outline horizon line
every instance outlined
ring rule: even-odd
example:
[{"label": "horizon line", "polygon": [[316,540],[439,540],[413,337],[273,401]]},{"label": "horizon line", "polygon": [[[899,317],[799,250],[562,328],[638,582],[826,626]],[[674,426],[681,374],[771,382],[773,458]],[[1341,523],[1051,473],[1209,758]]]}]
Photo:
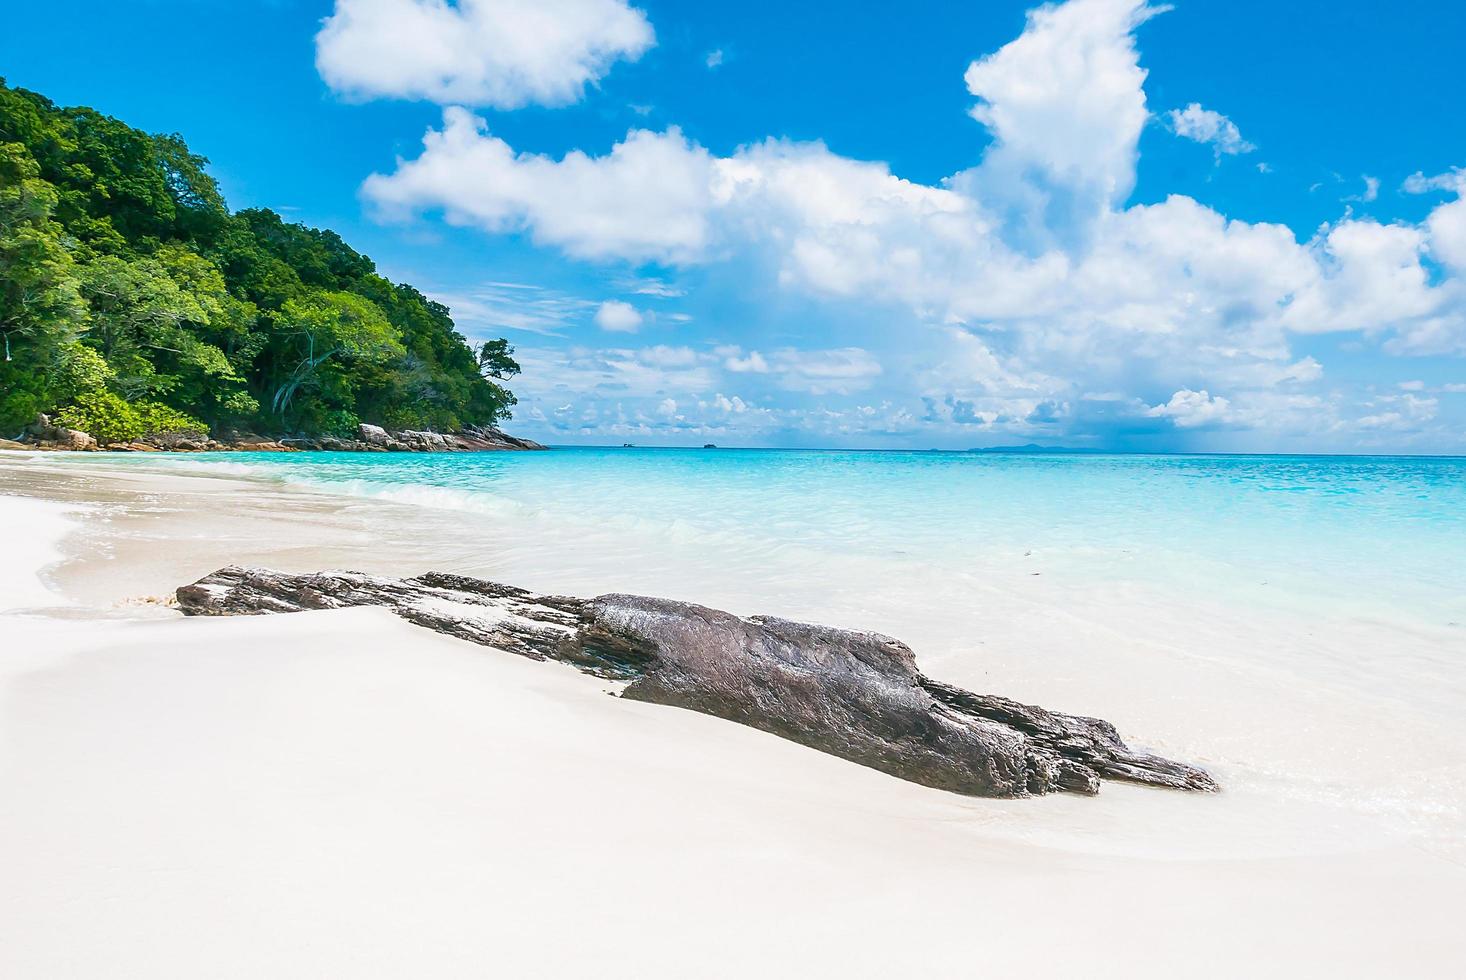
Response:
[{"label": "horizon line", "polygon": [[630,444],[567,444],[545,443],[549,449],[645,449],[650,450],[717,451],[910,453],[937,453],[958,455],[1049,456],[1060,455],[1171,456],[1360,458],[1466,459],[1466,453],[1358,452],[1267,452],[1261,451],[1239,452],[1216,451],[1099,449],[1083,447],[1047,447],[1029,450],[1013,446],[979,447],[963,449],[867,447],[847,447],[715,446]]}]

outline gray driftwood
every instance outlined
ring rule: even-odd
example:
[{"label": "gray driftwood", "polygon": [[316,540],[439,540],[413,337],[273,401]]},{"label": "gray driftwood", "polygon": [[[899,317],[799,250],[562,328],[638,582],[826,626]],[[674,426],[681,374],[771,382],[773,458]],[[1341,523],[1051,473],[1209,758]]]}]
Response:
[{"label": "gray driftwood", "polygon": [[918,671],[911,649],[890,637],[758,616],[746,618],[689,603],[612,593],[592,599],[540,595],[483,580],[437,573],[401,580],[345,572],[293,575],[229,566],[177,591],[180,607],[189,615],[258,614],[369,605],[386,607],[410,623],[534,659],[562,661],[594,676],[626,682],[622,697],[688,708],[759,729],[904,779],[966,795],[1016,797],[1060,791],[1096,793],[1102,777],[1186,790],[1216,790],[1215,780],[1196,767],[1129,749],[1109,722],[1051,711],[933,681]]}]

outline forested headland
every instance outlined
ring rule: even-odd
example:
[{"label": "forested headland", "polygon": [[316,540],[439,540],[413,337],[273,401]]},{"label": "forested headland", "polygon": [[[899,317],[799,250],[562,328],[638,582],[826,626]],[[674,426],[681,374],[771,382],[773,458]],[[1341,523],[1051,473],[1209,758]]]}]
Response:
[{"label": "forested headland", "polygon": [[498,339],[473,350],[456,330],[448,309],[408,285],[390,282],[334,232],[287,222],[268,208],[231,212],[201,158],[177,135],[151,135],[87,107],[60,108],[40,95],[0,81],[0,436],[12,436],[43,412],[106,443],[181,432],[233,429],[314,435],[355,433],[359,423],[443,432],[507,420],[516,399],[502,382],[518,372],[509,344]]}]

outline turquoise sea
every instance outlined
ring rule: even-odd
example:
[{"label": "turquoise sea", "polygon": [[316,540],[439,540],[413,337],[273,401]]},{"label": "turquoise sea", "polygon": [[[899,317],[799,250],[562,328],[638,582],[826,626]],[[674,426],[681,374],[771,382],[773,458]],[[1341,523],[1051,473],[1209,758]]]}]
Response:
[{"label": "turquoise sea", "polygon": [[926,452],[567,448],[544,453],[418,454],[231,454],[184,457],[181,464],[206,464],[354,495],[377,497],[521,522],[536,518],[568,532],[612,529],[711,548],[755,574],[759,564],[783,554],[910,560],[960,570],[1041,555],[1052,573],[1080,578],[1131,579],[1293,605],[1340,605],[1421,625],[1466,628],[1466,458],[1386,457],[992,454]]}]

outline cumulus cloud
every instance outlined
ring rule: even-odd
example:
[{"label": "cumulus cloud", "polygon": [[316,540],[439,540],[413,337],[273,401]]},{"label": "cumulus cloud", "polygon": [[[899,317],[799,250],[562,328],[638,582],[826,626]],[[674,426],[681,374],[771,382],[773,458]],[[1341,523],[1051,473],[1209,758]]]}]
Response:
[{"label": "cumulus cloud", "polygon": [[401,161],[392,175],[372,175],[363,186],[363,196],[389,218],[424,209],[440,209],[451,223],[476,226],[488,232],[528,232],[538,243],[555,246],[579,258],[620,258],[684,262],[700,257],[708,243],[714,162],[709,152],[688,142],[675,127],[661,134],[634,129],[605,156],[593,157],[576,150],[557,160],[540,155],[517,153],[505,142],[489,133],[486,122],[464,108],[445,109],[442,128],[427,133],[422,154],[413,161]]},{"label": "cumulus cloud", "polygon": [[[772,270],[779,287],[812,296],[852,302],[924,331],[918,342],[908,327],[903,375],[930,418],[948,424],[1007,425],[1020,432],[1126,417],[1186,428],[1348,422],[1343,407],[1302,389],[1323,380],[1324,366],[1292,351],[1298,334],[1356,334],[1400,356],[1466,351],[1466,214],[1460,174],[1411,178],[1406,189],[1452,193],[1419,224],[1387,224],[1346,215],[1303,241],[1286,225],[1235,220],[1186,196],[1131,206],[1140,133],[1149,119],[1135,30],[1162,9],[1137,0],[1074,0],[1033,10],[1022,36],[969,66],[965,79],[992,142],[976,165],[932,186],[904,180],[882,163],[847,159],[816,143],[764,140],[718,157],[677,131],[635,130],[600,156],[575,151],[559,159],[515,152],[467,110],[449,108],[418,156],[366,182],[364,195],[389,215],[438,210],[453,222],[526,235],[578,258],[693,267],[753,256],[744,266]],[[715,354],[706,369],[765,379],[786,390],[847,395],[890,373],[884,359],[826,352],[817,359],[766,350]],[[1227,118],[1195,104],[1171,114],[1176,130],[1225,152],[1243,152],[1241,135]],[[1174,391],[1160,406],[1136,397],[1141,392]]]},{"label": "cumulus cloud", "polygon": [[737,373],[767,373],[771,370],[763,355],[756,350],[743,357],[741,349],[734,347],[720,350],[719,353],[725,355],[724,366],[727,370]]},{"label": "cumulus cloud", "polygon": [[1408,193],[1421,194],[1433,191],[1446,191],[1454,194],[1456,199],[1439,206],[1432,211],[1426,222],[1429,252],[1437,260],[1460,274],[1466,274],[1466,169],[1456,168],[1449,172],[1431,177],[1418,172],[1405,180],[1404,188]]},{"label": "cumulus cloud", "polygon": [[619,0],[389,0],[338,0],[316,37],[316,68],[332,90],[352,98],[394,97],[510,109],[532,104],[555,106],[578,101],[587,85],[599,80],[617,60],[635,61],[654,44],[654,32],[644,13]]},{"label": "cumulus cloud", "polygon": [[1163,417],[1171,419],[1179,427],[1188,428],[1219,423],[1229,420],[1231,413],[1231,405],[1227,398],[1212,395],[1206,390],[1197,391],[1183,389],[1175,392],[1168,402],[1150,408],[1146,414],[1152,417]]},{"label": "cumulus cloud", "polygon": [[1427,221],[1428,247],[1433,257],[1459,274],[1466,274],[1466,199],[1459,199],[1434,209]]},{"label": "cumulus cloud", "polygon": [[991,132],[994,142],[980,167],[959,183],[1000,203],[1011,229],[1032,249],[1081,241],[1089,221],[1124,201],[1134,186],[1138,137],[1148,117],[1142,85],[1147,73],[1140,67],[1133,32],[1140,24],[1166,9],[1135,0],[1072,0],[1066,4],[1041,6],[1029,13],[1025,32],[995,53],[972,63],[963,76],[969,92],[979,100],[970,113]]},{"label": "cumulus cloud", "polygon": [[643,314],[630,304],[620,300],[609,300],[600,304],[593,318],[597,326],[604,330],[611,332],[635,333],[644,321]]},{"label": "cumulus cloud", "polygon": [[1253,152],[1257,147],[1242,138],[1240,130],[1235,123],[1226,116],[1193,102],[1184,109],[1169,111],[1168,116],[1171,127],[1177,135],[1201,143],[1211,145],[1218,160],[1224,155],[1235,155]]}]

